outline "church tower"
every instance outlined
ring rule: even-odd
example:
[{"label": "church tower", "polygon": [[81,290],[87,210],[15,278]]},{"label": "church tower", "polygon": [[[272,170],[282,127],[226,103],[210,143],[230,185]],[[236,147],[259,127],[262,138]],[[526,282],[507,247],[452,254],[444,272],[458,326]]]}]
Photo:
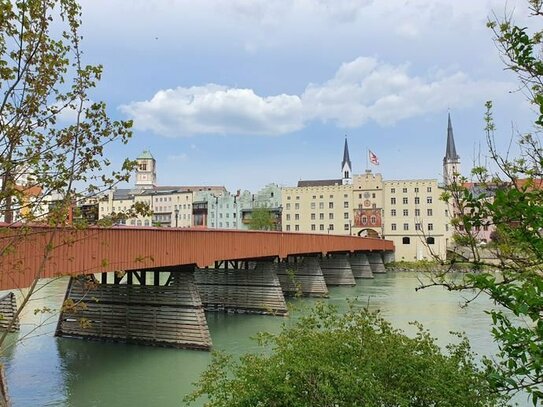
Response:
[{"label": "church tower", "polygon": [[456,151],[453,132],[451,121],[450,112],[448,118],[447,141],[446,151],[445,156],[443,160],[443,177],[444,185],[448,186],[455,182],[457,178],[460,173],[460,158]]},{"label": "church tower", "polygon": [[345,137],[344,152],[342,164],[342,183],[343,185],[352,184],[352,168],[350,159],[349,154],[347,139]]},{"label": "church tower", "polygon": [[138,156],[137,161],[136,178],[136,182],[135,187],[138,189],[151,189],[156,186],[156,162],[153,156],[149,151],[146,150]]}]

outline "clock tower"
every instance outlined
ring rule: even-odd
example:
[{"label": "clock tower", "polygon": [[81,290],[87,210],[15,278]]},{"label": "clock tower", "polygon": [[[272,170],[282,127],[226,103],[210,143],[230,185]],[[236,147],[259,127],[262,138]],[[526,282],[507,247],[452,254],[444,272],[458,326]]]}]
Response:
[{"label": "clock tower", "polygon": [[136,180],[135,187],[139,189],[152,189],[156,184],[156,162],[154,158],[151,153],[147,149],[139,155],[137,159]]}]

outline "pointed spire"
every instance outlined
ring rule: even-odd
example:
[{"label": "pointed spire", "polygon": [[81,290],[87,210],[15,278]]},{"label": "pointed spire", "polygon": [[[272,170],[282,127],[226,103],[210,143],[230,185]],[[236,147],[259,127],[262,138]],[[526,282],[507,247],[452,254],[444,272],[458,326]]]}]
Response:
[{"label": "pointed spire", "polygon": [[456,151],[452,126],[450,114],[449,112],[448,117],[447,142],[446,153],[446,154],[444,158],[444,161],[458,161],[460,157],[458,155]]},{"label": "pointed spire", "polygon": [[352,167],[349,155],[348,145],[347,140],[347,136],[345,136],[344,152],[342,164],[342,168],[344,167],[347,162],[349,168],[353,168]]}]

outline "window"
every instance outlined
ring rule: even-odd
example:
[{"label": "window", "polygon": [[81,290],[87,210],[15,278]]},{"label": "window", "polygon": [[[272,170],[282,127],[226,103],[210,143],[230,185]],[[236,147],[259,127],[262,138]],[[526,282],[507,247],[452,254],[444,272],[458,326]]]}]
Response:
[{"label": "window", "polygon": [[316,225],[315,224],[311,224],[311,230],[314,231],[316,230]]},{"label": "window", "polygon": [[433,231],[433,223],[429,223],[428,225],[428,229],[429,231]]},{"label": "window", "polygon": [[334,208],[333,202],[329,202],[329,209],[333,209],[333,206]]},{"label": "window", "polygon": [[316,195],[313,195],[312,198],[313,199],[315,200],[316,199]]},{"label": "window", "polygon": [[394,194],[395,192],[395,188],[391,188],[391,193]]},{"label": "window", "polygon": [[324,224],[320,224],[319,226],[319,230],[324,231]]},{"label": "window", "polygon": [[319,198],[322,199],[323,199],[323,195],[320,195]]},{"label": "window", "polygon": [[407,188],[403,188],[402,192],[405,193],[407,193]]},{"label": "window", "polygon": [[142,171],[146,171],[147,169],[147,164],[145,163],[140,163],[139,165],[139,169]]},{"label": "window", "polygon": [[350,228],[349,224],[344,224],[344,230],[349,230]]},{"label": "window", "polygon": [[348,208],[349,206],[349,202],[348,201],[344,201],[344,208]]},{"label": "window", "polygon": [[295,225],[295,231],[299,231],[299,225]]},{"label": "window", "polygon": [[426,239],[426,243],[429,244],[433,244],[431,245],[435,244],[435,240],[434,237],[427,237]]},{"label": "window", "polygon": [[329,213],[329,219],[332,220],[334,219],[334,214],[333,213]]},{"label": "window", "polygon": [[299,214],[295,214],[295,220],[299,220]]},{"label": "window", "polygon": [[311,213],[311,220],[315,220],[316,218],[316,214],[315,213]]},{"label": "window", "polygon": [[397,229],[397,225],[394,223],[392,223],[391,226],[391,230],[396,231]]},{"label": "window", "polygon": [[332,199],[333,199],[333,195],[329,195],[329,198]]},{"label": "window", "polygon": [[300,204],[299,203],[295,203],[295,209],[298,210],[300,206]]},{"label": "window", "polygon": [[290,231],[291,230],[290,225],[286,225],[286,231]]},{"label": "window", "polygon": [[427,192],[432,192],[432,187],[427,187]]},{"label": "window", "polygon": [[430,208],[428,208],[427,211],[427,216],[433,216],[433,210]]},{"label": "window", "polygon": [[371,216],[370,221],[371,224],[374,225],[376,224],[376,216]]},{"label": "window", "polygon": [[344,194],[344,198],[348,198],[348,194]]},{"label": "window", "polygon": [[447,224],[445,224],[445,231],[448,232],[449,230],[449,225]]},{"label": "window", "polygon": [[414,190],[415,193],[418,193],[419,192],[419,188],[417,187],[415,187]]},{"label": "window", "polygon": [[376,198],[376,194],[374,193],[372,193],[372,198]]},{"label": "window", "polygon": [[396,209],[391,209],[391,216],[396,216]]},{"label": "window", "polygon": [[361,220],[362,224],[367,224],[367,218],[366,216],[362,216]]},{"label": "window", "polygon": [[319,209],[324,209],[324,202],[319,202]]},{"label": "window", "polygon": [[421,224],[419,223],[415,223],[415,229],[416,231],[420,231],[421,229]]},{"label": "window", "polygon": [[405,231],[409,230],[409,225],[408,223],[404,223],[403,226],[403,230]]},{"label": "window", "polygon": [[409,212],[408,209],[404,209],[403,212],[403,216],[409,216]]},{"label": "window", "polygon": [[333,224],[329,224],[328,229],[330,231],[334,230],[334,225]]},{"label": "window", "polygon": [[405,204],[408,204],[408,198],[406,197],[404,197],[402,201],[404,205]]},{"label": "window", "polygon": [[362,199],[362,194],[360,193],[359,195],[359,199]]},{"label": "window", "polygon": [[483,229],[484,231],[488,231],[488,225],[483,225]]},{"label": "window", "polygon": [[427,202],[428,204],[432,204],[432,197],[430,196],[428,197],[427,198]]},{"label": "window", "polygon": [[287,196],[287,200],[291,200],[291,196]]},{"label": "window", "polygon": [[324,220],[324,213],[319,213],[319,218],[320,220]]},{"label": "window", "polygon": [[420,209],[416,208],[415,211],[415,217],[419,217],[420,215]]},{"label": "window", "polygon": [[287,203],[286,205],[286,209],[289,210],[290,210],[291,206],[290,203]]},{"label": "window", "polygon": [[311,202],[311,209],[316,209],[316,203],[315,202]]},{"label": "window", "polygon": [[419,197],[415,197],[414,199],[414,203],[417,205],[418,204],[420,204],[420,199]]},{"label": "window", "polygon": [[410,238],[408,237],[403,237],[402,240],[402,244],[406,245],[410,244]]},{"label": "window", "polygon": [[150,224],[150,222],[147,218],[144,222],[145,227],[146,226],[149,226]]},{"label": "window", "polygon": [[300,198],[300,196],[296,196],[296,200],[299,200]]},{"label": "window", "polygon": [[349,213],[348,212],[344,212],[344,219],[348,219],[349,217]]},{"label": "window", "polygon": [[391,204],[394,205],[396,204],[396,199],[397,198],[393,197],[391,199]]}]

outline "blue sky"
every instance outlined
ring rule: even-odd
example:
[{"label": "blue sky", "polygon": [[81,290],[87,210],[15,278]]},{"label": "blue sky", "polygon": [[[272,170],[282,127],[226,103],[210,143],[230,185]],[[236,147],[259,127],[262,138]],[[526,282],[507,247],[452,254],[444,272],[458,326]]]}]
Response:
[{"label": "blue sky", "polygon": [[165,0],[137,0],[127,1],[83,0],[83,46],[87,63],[104,65],[103,79],[91,99],[106,101],[111,117],[134,120],[134,139],[126,146],[109,149],[115,163],[149,148],[158,162],[159,184],[203,184],[224,185],[229,189],[258,189],[272,181],[289,187],[300,179],[339,178],[344,136],[348,136],[354,173],[365,171],[367,147],[377,154],[382,164],[372,169],[383,174],[385,179],[440,178],[446,138],[447,113],[450,109],[463,171],[469,168],[482,137],[484,101],[494,100],[499,146],[508,145],[512,123],[521,130],[529,129],[530,107],[516,90],[516,79],[504,70],[490,32],[485,25],[489,15],[513,12],[524,23],[527,14],[525,1],[503,0],[261,0],[197,1]]}]

